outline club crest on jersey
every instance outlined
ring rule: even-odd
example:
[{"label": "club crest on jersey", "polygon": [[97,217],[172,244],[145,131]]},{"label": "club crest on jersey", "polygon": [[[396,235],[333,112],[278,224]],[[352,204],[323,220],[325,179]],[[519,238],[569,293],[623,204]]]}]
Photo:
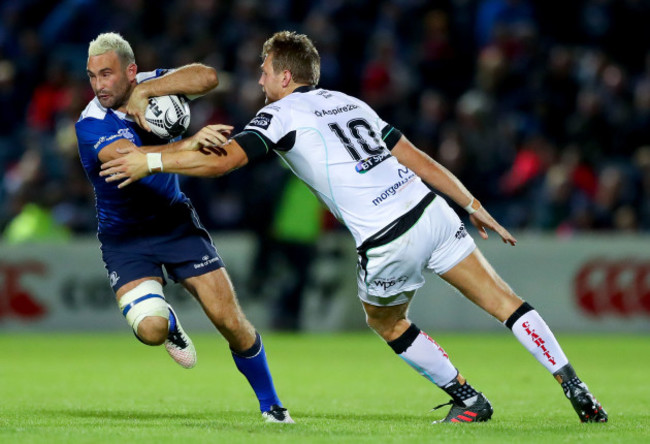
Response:
[{"label": "club crest on jersey", "polygon": [[360,161],[356,164],[355,169],[359,174],[363,174],[367,172],[388,158],[390,154],[386,152],[373,156],[367,158]]},{"label": "club crest on jersey", "polygon": [[271,122],[271,120],[273,116],[270,114],[262,112],[255,116],[255,117],[249,124],[249,126],[253,126],[258,127],[263,129],[267,129],[269,126]]}]

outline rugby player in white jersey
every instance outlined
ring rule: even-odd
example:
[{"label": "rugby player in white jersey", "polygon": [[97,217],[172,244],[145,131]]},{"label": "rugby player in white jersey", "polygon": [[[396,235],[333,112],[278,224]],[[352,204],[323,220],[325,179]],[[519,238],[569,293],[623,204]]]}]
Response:
[{"label": "rugby player in white jersey", "polygon": [[[425,184],[442,193],[465,209],[481,237],[487,239],[489,230],[496,232],[503,242],[514,246],[517,240],[492,217],[455,176],[408,141],[398,129],[385,122],[364,102],[342,93],[317,88],[320,72],[320,60],[317,50],[307,36],[283,30],[264,43],[262,73],[259,81],[268,102],[241,132],[224,144],[205,131],[204,137],[190,139],[176,152],[165,152],[162,156],[163,171],[198,176],[218,176],[243,166],[256,157],[275,151],[293,171],[349,230],[354,238],[358,253],[358,294],[366,313],[368,323],[407,364],[450,395],[451,410],[441,422],[481,422],[491,419],[493,409],[487,398],[471,386],[450,361],[443,348],[407,318],[409,302],[424,282],[423,271],[434,272],[510,329],[523,346],[553,375],[583,422],[607,422],[607,414],[577,375],[550,329],[534,308],[515,294],[485,259],[455,212]],[[146,154],[136,149],[123,150],[127,155],[104,164],[102,174],[122,187],[150,174],[152,169]],[[213,131],[227,130],[226,125],[213,125],[208,128]]]}]

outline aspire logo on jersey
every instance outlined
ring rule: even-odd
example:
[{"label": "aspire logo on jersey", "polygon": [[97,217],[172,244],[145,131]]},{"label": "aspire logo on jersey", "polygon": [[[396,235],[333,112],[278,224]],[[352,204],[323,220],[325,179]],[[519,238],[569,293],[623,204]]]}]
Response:
[{"label": "aspire logo on jersey", "polygon": [[574,277],[574,293],[578,307],[584,312],[592,316],[598,317],[609,314],[626,317],[637,316],[650,316],[650,260],[630,259],[616,260],[601,258],[588,261],[581,266]]}]

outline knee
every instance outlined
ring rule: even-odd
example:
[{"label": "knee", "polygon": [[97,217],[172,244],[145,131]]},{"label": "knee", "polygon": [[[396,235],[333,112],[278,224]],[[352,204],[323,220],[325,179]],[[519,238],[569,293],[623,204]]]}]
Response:
[{"label": "knee", "polygon": [[148,280],[141,283],[131,290],[122,295],[118,302],[120,309],[125,317],[127,322],[142,342],[149,345],[158,345],[164,342],[168,333],[169,309],[162,293],[162,287],[160,283],[152,280]]},{"label": "knee", "polygon": [[394,332],[396,329],[400,319],[391,318],[377,317],[367,314],[366,317],[366,323],[369,327],[385,340],[389,341],[394,339]]},{"label": "knee", "polygon": [[147,316],[138,325],[137,335],[141,341],[148,345],[161,345],[167,339],[169,328],[169,322],[166,318],[158,316]]}]

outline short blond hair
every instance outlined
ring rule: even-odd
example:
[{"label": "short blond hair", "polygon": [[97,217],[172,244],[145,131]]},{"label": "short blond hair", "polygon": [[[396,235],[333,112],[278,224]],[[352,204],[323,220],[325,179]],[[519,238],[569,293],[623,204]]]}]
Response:
[{"label": "short blond hair", "polygon": [[293,78],[296,83],[301,83],[314,86],[318,84],[320,77],[320,56],[312,41],[306,35],[288,31],[281,31],[276,33],[264,43],[262,53],[262,59],[271,54],[273,55],[272,66],[275,73],[285,70],[289,70],[292,74]]},{"label": "short blond hair", "polygon": [[122,65],[125,67],[132,63],[135,63],[135,58],[134,53],[130,45],[120,34],[112,32],[99,34],[95,39],[90,42],[88,50],[88,56],[90,57],[104,54],[111,51],[115,51],[119,58]]}]

